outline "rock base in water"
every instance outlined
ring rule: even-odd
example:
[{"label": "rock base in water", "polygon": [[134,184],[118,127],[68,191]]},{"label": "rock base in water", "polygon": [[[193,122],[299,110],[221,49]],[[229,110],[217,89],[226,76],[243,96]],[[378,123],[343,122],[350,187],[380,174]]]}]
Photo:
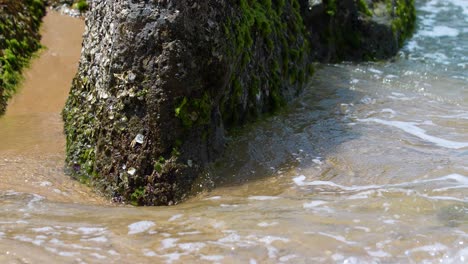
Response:
[{"label": "rock base in water", "polygon": [[414,23],[414,8],[411,0],[385,1],[348,0],[344,1],[264,0],[260,1],[242,0],[232,1],[206,0],[198,1],[184,0],[136,2],[122,0],[94,1],[86,20],[87,27],[79,70],[63,113],[67,138],[67,161],[74,175],[83,181],[90,183],[115,200],[141,205],[164,205],[177,203],[188,195],[192,184],[202,169],[222,153],[225,145],[225,131],[278,109],[300,93],[313,71],[311,62],[317,60],[323,61],[375,59],[393,56]]}]

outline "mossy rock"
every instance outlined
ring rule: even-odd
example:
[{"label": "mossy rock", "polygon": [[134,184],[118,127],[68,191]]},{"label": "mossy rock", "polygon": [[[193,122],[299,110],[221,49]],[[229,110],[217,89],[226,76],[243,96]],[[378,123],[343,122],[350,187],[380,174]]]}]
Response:
[{"label": "mossy rock", "polygon": [[0,8],[0,27],[1,31],[0,44],[0,114],[4,113],[7,101],[16,91],[17,87],[21,80],[22,69],[27,65],[34,52],[41,48],[40,41],[39,28],[42,16],[45,14],[45,2],[41,0],[23,0],[19,1],[6,1]]},{"label": "mossy rock", "polygon": [[[374,59],[396,53],[401,38],[409,36],[411,29],[411,6],[384,8],[386,21],[379,21],[375,9],[387,2],[366,0],[323,0],[319,5],[311,7],[306,0],[244,0],[226,1],[208,0],[194,1],[188,0],[144,1],[109,0],[107,5],[98,5],[87,13],[87,29],[79,69],[74,81],[63,114],[67,139],[67,163],[76,177],[92,185],[115,201],[141,205],[166,205],[178,203],[190,196],[192,186],[205,166],[222,154],[226,144],[225,134],[244,124],[281,109],[304,88],[313,72],[312,62],[318,60],[326,61]],[[396,4],[413,5],[411,0],[396,0]]]}]

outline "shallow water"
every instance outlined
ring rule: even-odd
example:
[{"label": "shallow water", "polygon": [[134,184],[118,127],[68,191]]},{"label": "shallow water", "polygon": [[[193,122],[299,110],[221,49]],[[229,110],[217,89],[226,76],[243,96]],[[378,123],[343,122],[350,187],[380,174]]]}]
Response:
[{"label": "shallow water", "polygon": [[[6,116],[0,120],[0,139],[8,135],[12,140],[0,143],[0,190],[0,262],[99,263],[117,262],[228,263],[463,263],[468,261],[468,70],[468,1],[418,1],[418,31],[393,62],[359,64],[322,65],[301,98],[277,116],[259,122],[234,136],[224,159],[210,167],[197,184],[201,194],[180,205],[160,208],[137,208],[106,205],[83,187],[76,186],[62,173],[63,141],[58,113],[53,110],[39,118],[25,117]],[[44,123],[44,136],[17,132],[13,126],[5,130],[8,118],[32,129]],[[25,188],[13,179],[16,168],[18,179],[37,183]],[[21,118],[36,120],[21,122]],[[26,93],[26,86],[18,97]],[[27,143],[13,143],[20,139]],[[67,194],[58,194],[54,188]]]},{"label": "shallow water", "polygon": [[[37,58],[32,61],[29,69],[25,70],[23,84],[19,91],[9,103],[6,114],[0,118],[0,190],[13,190],[22,192],[39,194],[57,201],[65,201],[74,202],[89,196],[90,191],[63,174],[65,140],[63,134],[63,123],[60,113],[64,105],[72,79],[77,70],[81,47],[81,35],[84,30],[84,21],[60,15],[51,11],[46,17],[42,29],[42,43],[46,48],[40,51]],[[97,201],[103,200],[93,195]]]}]

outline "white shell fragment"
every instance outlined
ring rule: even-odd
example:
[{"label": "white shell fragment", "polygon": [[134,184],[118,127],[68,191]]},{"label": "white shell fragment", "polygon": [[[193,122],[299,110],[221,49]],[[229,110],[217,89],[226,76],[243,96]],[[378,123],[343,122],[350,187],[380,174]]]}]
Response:
[{"label": "white shell fragment", "polygon": [[135,142],[139,144],[143,144],[144,140],[144,136],[141,134],[137,134],[137,136],[135,138]]},{"label": "white shell fragment", "polygon": [[130,168],[129,168],[127,172],[128,172],[128,174],[132,176],[135,175],[136,171],[136,169],[132,167]]}]

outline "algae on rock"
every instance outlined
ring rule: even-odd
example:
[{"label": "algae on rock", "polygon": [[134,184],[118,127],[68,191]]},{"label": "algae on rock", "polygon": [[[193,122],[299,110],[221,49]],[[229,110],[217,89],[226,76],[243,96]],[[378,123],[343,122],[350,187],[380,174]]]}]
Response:
[{"label": "algae on rock", "polygon": [[[116,201],[142,205],[164,205],[177,203],[187,197],[197,176],[207,163],[213,161],[222,153],[225,146],[225,131],[255,119],[265,113],[271,113],[299,94],[314,70],[310,63],[315,60],[330,61],[349,59],[381,58],[396,52],[393,44],[379,43],[383,41],[398,43],[400,36],[409,36],[394,25],[393,31],[391,22],[408,14],[409,7],[385,15],[391,23],[385,25],[384,39],[373,39],[379,30],[373,23],[377,16],[375,9],[383,1],[355,0],[326,0],[313,2],[304,0],[232,0],[174,0],[137,2],[121,0],[93,1],[93,6],[87,14],[85,36],[79,70],[75,78],[63,114],[67,139],[67,162],[75,176],[93,185]],[[412,4],[412,0],[396,0],[392,3]],[[340,28],[344,22],[351,22],[344,30]],[[410,23],[401,19],[404,28]]]},{"label": "algae on rock", "polygon": [[415,16],[414,0],[324,0],[312,5],[308,3],[302,5],[302,12],[306,26],[310,32],[310,42],[314,44],[314,60],[326,62],[377,60],[390,58],[402,47],[404,40],[410,36],[414,28]]},{"label": "algae on rock", "polygon": [[42,17],[45,13],[45,5],[43,0],[20,0],[16,1],[8,0],[0,0],[0,115],[4,112],[6,107],[7,101],[15,92],[18,85],[21,79],[21,71],[28,63],[33,53],[40,48],[40,37],[38,32]]}]

